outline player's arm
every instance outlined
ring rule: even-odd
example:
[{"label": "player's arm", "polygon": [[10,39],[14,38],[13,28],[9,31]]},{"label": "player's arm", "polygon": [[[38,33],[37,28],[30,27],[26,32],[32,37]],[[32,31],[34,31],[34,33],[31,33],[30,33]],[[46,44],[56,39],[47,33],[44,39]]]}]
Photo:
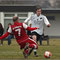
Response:
[{"label": "player's arm", "polygon": [[0,40],[5,38],[11,33],[7,32],[5,34],[0,37]]},{"label": "player's arm", "polygon": [[44,16],[44,22],[47,26],[48,27],[52,26],[51,25],[48,20],[46,16]]},{"label": "player's arm", "polygon": [[31,28],[32,24],[31,20],[30,19],[30,23],[29,21],[30,25]]},{"label": "player's arm", "polygon": [[29,21],[31,20],[31,16],[29,16],[24,22],[25,24]]},{"label": "player's arm", "polygon": [[24,23],[23,22],[23,26],[25,29],[30,31],[38,29],[38,27],[33,27],[33,28],[28,26]]},{"label": "player's arm", "polygon": [[2,39],[6,38],[12,31],[10,26],[8,30],[4,35],[3,34],[0,38],[1,39]]}]

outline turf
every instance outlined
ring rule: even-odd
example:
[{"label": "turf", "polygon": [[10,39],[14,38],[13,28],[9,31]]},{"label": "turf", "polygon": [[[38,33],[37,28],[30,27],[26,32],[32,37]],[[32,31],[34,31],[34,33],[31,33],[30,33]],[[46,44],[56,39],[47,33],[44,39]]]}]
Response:
[{"label": "turf", "polygon": [[[39,56],[40,57],[35,57],[33,51],[32,53],[28,58],[28,60],[38,60],[36,59],[41,60],[60,60],[60,39],[50,39],[49,42],[50,40],[49,46],[47,46],[47,42],[45,41],[43,41],[43,45],[41,47],[38,43],[39,48],[38,48],[37,52]],[[23,53],[22,52],[24,51],[19,49],[19,45],[17,43],[15,39],[12,39],[12,42],[10,46],[8,46],[7,41],[4,41],[4,42],[3,46],[0,46],[0,60],[12,60],[10,59],[15,60],[25,60],[23,56]],[[44,56],[44,52],[46,51],[50,51],[52,54],[51,58],[50,59],[46,59]]]}]

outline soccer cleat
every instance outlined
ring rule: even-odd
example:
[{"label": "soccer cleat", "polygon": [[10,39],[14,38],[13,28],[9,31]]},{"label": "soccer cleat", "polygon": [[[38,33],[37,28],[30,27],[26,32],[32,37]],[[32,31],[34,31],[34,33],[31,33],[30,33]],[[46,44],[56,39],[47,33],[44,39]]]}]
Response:
[{"label": "soccer cleat", "polygon": [[28,58],[28,54],[29,52],[27,48],[25,51],[24,49],[23,56],[24,54],[24,58]]},{"label": "soccer cleat", "polygon": [[37,53],[35,56],[36,57],[38,57]]},{"label": "soccer cleat", "polygon": [[38,55],[36,51],[34,53],[35,57],[38,57]]}]

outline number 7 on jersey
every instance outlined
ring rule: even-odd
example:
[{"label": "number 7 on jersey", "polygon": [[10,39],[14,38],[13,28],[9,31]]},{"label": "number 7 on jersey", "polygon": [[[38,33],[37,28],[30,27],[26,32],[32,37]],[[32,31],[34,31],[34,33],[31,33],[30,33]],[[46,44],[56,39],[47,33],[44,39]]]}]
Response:
[{"label": "number 7 on jersey", "polygon": [[18,36],[20,36],[21,29],[15,29],[17,30],[14,30],[18,32]]}]

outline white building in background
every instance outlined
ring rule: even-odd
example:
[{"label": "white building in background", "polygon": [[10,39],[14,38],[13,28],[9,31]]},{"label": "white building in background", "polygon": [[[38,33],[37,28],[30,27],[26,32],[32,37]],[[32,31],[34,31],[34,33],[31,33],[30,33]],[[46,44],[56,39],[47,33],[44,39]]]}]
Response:
[{"label": "white building in background", "polygon": [[0,12],[0,24],[1,22],[4,28],[6,33],[6,30],[8,26],[9,23],[12,23],[13,25],[13,19],[12,21],[13,16],[18,16],[20,20],[20,22],[24,22],[24,21],[27,17],[33,13],[34,12]]},{"label": "white building in background", "polygon": [[[1,22],[4,28],[6,33],[7,26],[8,28],[8,23],[13,23],[12,20],[13,16],[18,16],[20,18],[20,22],[23,22],[28,16],[32,14],[35,9],[35,4],[39,4],[43,9],[41,10],[43,10],[43,14],[46,15],[51,24],[51,26],[52,27],[48,28],[44,25],[45,34],[51,36],[55,36],[60,37],[60,4],[59,6],[60,2],[59,4],[60,0],[54,0],[56,3],[56,5],[54,2],[55,5],[52,4],[51,0],[43,0],[45,1],[41,0],[42,1],[38,0],[28,0],[30,1],[26,0],[22,1],[24,0],[0,0],[0,24]],[[57,9],[57,7],[58,7],[58,8]],[[52,0],[52,1],[53,1],[53,0]]]}]

